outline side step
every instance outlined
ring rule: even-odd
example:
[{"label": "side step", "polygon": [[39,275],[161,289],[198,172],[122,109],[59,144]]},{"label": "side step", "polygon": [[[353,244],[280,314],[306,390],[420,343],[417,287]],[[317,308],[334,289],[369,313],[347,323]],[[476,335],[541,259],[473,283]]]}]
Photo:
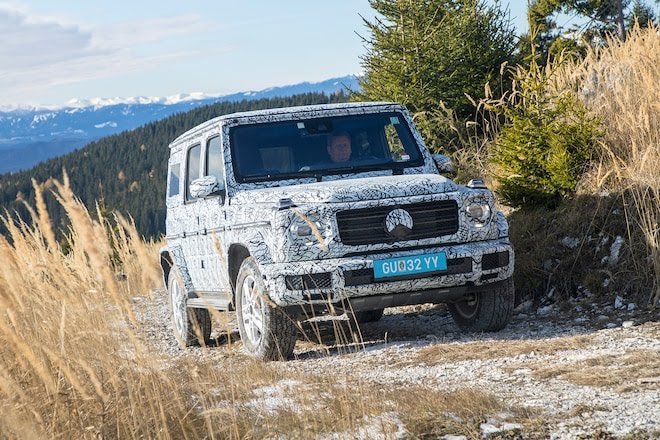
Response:
[{"label": "side step", "polygon": [[231,300],[229,295],[216,293],[212,294],[204,294],[198,293],[195,297],[187,299],[187,307],[192,308],[202,308],[206,309],[210,308],[225,311],[231,309]]}]

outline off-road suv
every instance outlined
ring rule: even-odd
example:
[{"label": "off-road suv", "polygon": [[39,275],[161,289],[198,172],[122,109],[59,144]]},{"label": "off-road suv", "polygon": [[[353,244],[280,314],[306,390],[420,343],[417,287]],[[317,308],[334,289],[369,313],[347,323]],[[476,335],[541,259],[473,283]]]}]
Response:
[{"label": "off-road suv", "polygon": [[296,340],[296,323],[314,315],[344,313],[363,322],[380,319],[385,307],[426,303],[446,303],[456,324],[465,330],[498,331],[509,322],[514,300],[512,277],[514,254],[508,238],[508,226],[503,213],[496,211],[493,194],[477,179],[462,187],[445,176],[452,166],[445,156],[430,154],[405,108],[394,103],[349,103],[276,109],[226,115],[207,121],[171,142],[167,184],[167,247],[161,250],[161,264],[171,303],[175,335],[183,346],[208,340],[211,330],[210,310],[236,311],[240,335],[247,352],[264,360],[290,357]]}]

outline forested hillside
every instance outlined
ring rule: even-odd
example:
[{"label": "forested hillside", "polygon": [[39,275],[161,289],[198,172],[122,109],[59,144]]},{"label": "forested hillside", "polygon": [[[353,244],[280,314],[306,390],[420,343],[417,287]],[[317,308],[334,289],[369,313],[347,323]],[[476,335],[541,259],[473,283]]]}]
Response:
[{"label": "forested hillside", "polygon": [[[11,213],[16,212],[22,219],[29,220],[29,215],[22,201],[34,204],[34,191],[31,179],[48,186],[49,178],[61,178],[63,168],[67,171],[75,194],[88,206],[92,207],[97,199],[104,211],[116,211],[129,214],[135,219],[139,232],[146,237],[154,237],[164,232],[165,216],[164,200],[168,144],[183,132],[211,118],[235,112],[287,106],[294,106],[345,101],[347,95],[339,94],[329,96],[318,93],[307,93],[284,98],[276,98],[235,102],[224,102],[198,108],[188,112],[176,114],[160,121],[150,123],[136,129],[101,139],[67,155],[46,161],[27,171],[0,176],[0,206]],[[46,190],[46,203],[56,229],[60,231],[67,226],[61,205]]]}]

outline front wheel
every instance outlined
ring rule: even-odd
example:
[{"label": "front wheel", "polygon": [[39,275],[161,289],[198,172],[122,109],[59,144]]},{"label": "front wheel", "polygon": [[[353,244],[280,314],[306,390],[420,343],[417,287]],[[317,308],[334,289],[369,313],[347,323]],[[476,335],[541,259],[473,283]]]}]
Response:
[{"label": "front wheel", "polygon": [[208,310],[204,309],[195,309],[187,307],[187,292],[183,289],[179,280],[175,274],[171,273],[168,280],[168,293],[174,333],[178,343],[183,348],[201,343],[206,344],[210,341],[211,327],[211,318]]},{"label": "front wheel", "polygon": [[511,318],[514,306],[515,294],[513,280],[510,278],[497,285],[499,286],[493,289],[475,293],[459,302],[448,304],[449,311],[454,321],[460,329],[470,331],[483,331],[488,332],[501,330],[507,325]]},{"label": "front wheel", "polygon": [[250,355],[263,360],[286,360],[292,355],[295,344],[297,333],[295,324],[284,312],[270,301],[264,281],[257,264],[253,257],[249,257],[241,263],[236,283],[236,306],[239,331],[243,345],[245,351]]}]

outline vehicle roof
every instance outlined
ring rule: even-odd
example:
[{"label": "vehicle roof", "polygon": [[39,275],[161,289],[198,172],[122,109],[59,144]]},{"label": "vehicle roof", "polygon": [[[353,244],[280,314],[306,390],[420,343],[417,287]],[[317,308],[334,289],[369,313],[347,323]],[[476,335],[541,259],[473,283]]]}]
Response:
[{"label": "vehicle roof", "polygon": [[345,103],[321,104],[313,105],[275,108],[233,113],[220,116],[209,120],[185,132],[170,143],[170,147],[176,144],[196,135],[197,133],[205,131],[209,127],[230,120],[238,122],[242,119],[257,118],[261,117],[279,119],[275,116],[294,113],[299,117],[301,113],[312,113],[320,117],[319,112],[328,111],[374,108],[382,107],[391,109],[393,106],[403,110],[403,105],[392,102],[349,102]]}]

